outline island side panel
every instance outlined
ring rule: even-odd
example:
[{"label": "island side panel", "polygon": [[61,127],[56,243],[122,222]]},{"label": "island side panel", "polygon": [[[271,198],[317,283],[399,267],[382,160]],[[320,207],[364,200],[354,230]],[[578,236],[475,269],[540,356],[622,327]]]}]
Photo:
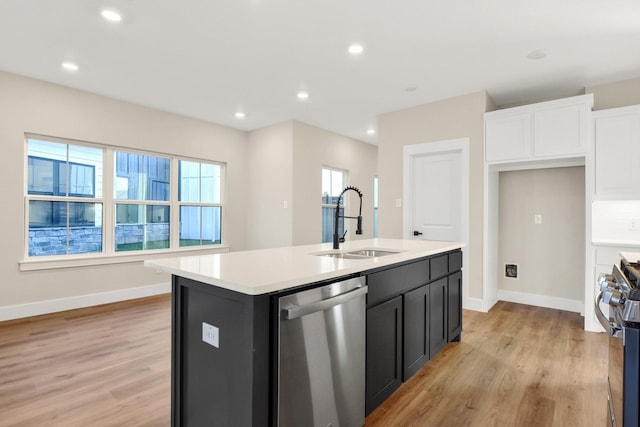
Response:
[{"label": "island side panel", "polygon": [[[250,296],[174,275],[172,282],[173,289],[172,304],[172,427],[199,426],[203,425],[220,426],[240,425],[247,426],[267,426],[270,418],[269,385],[269,301],[268,295]],[[218,347],[203,341],[203,323],[218,328]]]}]

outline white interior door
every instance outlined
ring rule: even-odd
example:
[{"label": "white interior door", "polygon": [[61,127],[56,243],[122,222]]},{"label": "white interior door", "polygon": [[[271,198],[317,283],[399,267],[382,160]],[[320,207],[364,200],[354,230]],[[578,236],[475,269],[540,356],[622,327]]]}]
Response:
[{"label": "white interior door", "polygon": [[463,242],[461,210],[462,202],[461,151],[450,151],[415,155],[411,157],[412,182],[411,207],[411,232],[416,239]]}]

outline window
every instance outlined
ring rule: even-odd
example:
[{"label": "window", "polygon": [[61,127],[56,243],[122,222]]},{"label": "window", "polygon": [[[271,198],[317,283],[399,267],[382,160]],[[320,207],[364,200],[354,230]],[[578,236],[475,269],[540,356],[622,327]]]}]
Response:
[{"label": "window", "polygon": [[[346,172],[341,170],[329,168],[322,168],[322,242],[324,243],[333,241],[335,210],[335,206],[339,196],[345,187],[346,179]],[[344,233],[344,218],[339,218],[338,231],[341,237]],[[344,202],[341,204],[340,215],[344,215]]]},{"label": "window", "polygon": [[27,193],[26,204],[28,212],[28,255],[32,256],[77,254],[102,252],[103,243],[102,222],[102,192],[95,183],[102,180],[103,160],[103,150],[94,148],[34,139],[29,139],[27,153]]},{"label": "window", "polygon": [[373,237],[376,238],[378,237],[378,177],[374,177],[374,185],[373,202],[374,206],[373,219]]},{"label": "window", "polygon": [[169,189],[170,173],[170,158],[115,151],[114,163],[116,171],[114,181],[115,222],[115,251],[131,251],[170,248],[170,193]]},{"label": "window", "polygon": [[[57,256],[75,254],[111,254],[221,244],[223,199],[222,187],[224,164],[196,161],[151,153],[128,152],[110,147],[32,137],[27,137],[27,177],[25,199],[28,223],[28,257]],[[103,197],[104,183],[108,183],[108,194]]]},{"label": "window", "polygon": [[179,234],[180,246],[209,245],[221,243],[221,207],[220,202],[221,180],[221,165],[184,161],[179,161],[179,184],[180,230]]}]

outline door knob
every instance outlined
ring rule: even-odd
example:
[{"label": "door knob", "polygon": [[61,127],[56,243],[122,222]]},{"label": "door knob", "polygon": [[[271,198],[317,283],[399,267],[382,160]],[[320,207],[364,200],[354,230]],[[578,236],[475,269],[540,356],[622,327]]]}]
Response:
[{"label": "door knob", "polygon": [[416,236],[423,235],[423,233],[419,231],[415,230],[413,232],[413,236]]}]

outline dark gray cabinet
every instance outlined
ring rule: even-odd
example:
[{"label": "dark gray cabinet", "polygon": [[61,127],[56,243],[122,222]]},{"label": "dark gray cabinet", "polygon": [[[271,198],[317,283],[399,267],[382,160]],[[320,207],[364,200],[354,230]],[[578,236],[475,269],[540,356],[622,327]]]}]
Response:
[{"label": "dark gray cabinet", "polygon": [[402,384],[402,367],[401,363],[402,347],[402,316],[403,310],[402,297],[398,296],[367,310],[366,355],[367,355],[365,411],[367,415],[391,395]]},{"label": "dark gray cabinet", "polygon": [[448,311],[448,342],[459,341],[462,328],[462,272],[458,271],[448,277],[448,289],[447,293],[448,303],[447,307]]},{"label": "dark gray cabinet", "polygon": [[430,293],[429,303],[429,358],[434,357],[440,350],[444,348],[448,341],[447,314],[447,278],[445,277],[429,284],[429,295]]},{"label": "dark gray cabinet", "polygon": [[451,341],[459,341],[462,328],[461,284],[462,280],[462,251],[454,251],[447,254],[439,255],[379,271],[374,271],[367,275],[367,283],[369,290],[367,306],[366,407],[367,415],[391,395],[401,384],[412,376]]},{"label": "dark gray cabinet", "polygon": [[419,370],[430,359],[429,330],[430,327],[429,310],[430,301],[429,296],[429,285],[424,285],[419,288],[404,294],[403,298],[404,308],[404,320],[403,371],[403,381],[405,381]]}]

